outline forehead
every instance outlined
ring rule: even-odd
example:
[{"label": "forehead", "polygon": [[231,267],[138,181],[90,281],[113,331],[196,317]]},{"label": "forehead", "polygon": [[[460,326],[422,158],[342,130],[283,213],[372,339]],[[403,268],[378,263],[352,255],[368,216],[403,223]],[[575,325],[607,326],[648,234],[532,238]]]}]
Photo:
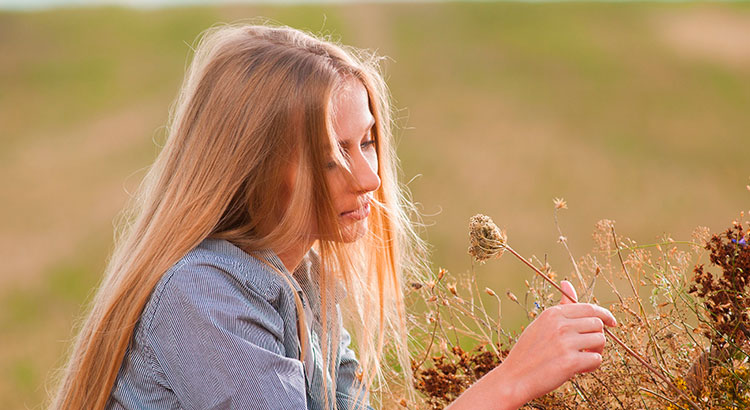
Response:
[{"label": "forehead", "polygon": [[332,123],[336,140],[340,142],[344,142],[361,139],[373,125],[375,120],[369,107],[369,96],[365,87],[358,79],[345,79],[332,98]]}]

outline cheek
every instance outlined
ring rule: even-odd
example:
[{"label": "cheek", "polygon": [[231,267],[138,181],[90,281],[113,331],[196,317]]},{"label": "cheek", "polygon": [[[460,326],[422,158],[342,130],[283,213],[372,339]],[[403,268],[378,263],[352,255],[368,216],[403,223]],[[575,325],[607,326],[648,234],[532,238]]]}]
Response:
[{"label": "cheek", "polygon": [[338,170],[333,170],[335,171],[327,172],[326,179],[328,186],[331,199],[337,211],[340,211],[340,207],[343,206],[340,202],[344,192],[345,191],[346,179],[343,174],[343,173]]}]

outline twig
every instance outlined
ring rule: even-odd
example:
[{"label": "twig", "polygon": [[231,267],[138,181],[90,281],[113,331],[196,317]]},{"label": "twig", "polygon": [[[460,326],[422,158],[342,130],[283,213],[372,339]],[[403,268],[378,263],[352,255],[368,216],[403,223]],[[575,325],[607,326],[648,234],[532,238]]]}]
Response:
[{"label": "twig", "polygon": [[[642,387],[639,387],[640,390],[652,395],[653,396],[664,400],[681,409],[685,410],[687,410],[683,407],[678,403],[672,400],[665,396],[658,393]],[[691,401],[691,405],[693,404]]]},{"label": "twig", "polygon": [[600,384],[607,390],[618,403],[623,410],[625,410],[624,404],[623,404],[615,393],[610,388],[607,384],[606,384],[592,372],[592,373],[589,374]]},{"label": "twig", "polygon": [[[658,377],[663,381],[671,388],[681,396],[696,410],[700,410],[700,407],[689,398],[686,393],[675,386],[669,378],[652,366],[636,352],[629,347],[606,328],[603,329],[605,334],[618,344],[629,354],[642,364],[652,373]],[[557,283],[535,266],[519,254],[505,242],[502,246],[547,281],[554,287],[564,296],[575,303],[576,299],[563,290]]]},{"label": "twig", "polygon": [[598,404],[592,401],[587,395],[584,389],[580,386],[576,380],[571,380],[571,383],[574,387],[577,392],[583,397],[584,401],[590,404],[596,408],[596,410],[600,408]]},{"label": "twig", "polygon": [[646,331],[657,357],[662,360],[663,366],[662,371],[664,371],[664,367],[666,367],[666,362],[658,348],[650,323],[641,299],[626,265],[623,258],[617,238],[616,232],[614,226],[611,226],[612,237],[616,248],[618,257],[623,271],[630,285],[631,289],[640,309],[640,314],[646,326]]},{"label": "twig", "polygon": [[439,309],[436,314],[437,315],[436,319],[434,323],[433,330],[431,336],[430,341],[426,349],[425,350],[425,354],[421,361],[416,365],[413,367],[416,369],[420,367],[426,361],[428,357],[435,339],[435,337],[438,325],[439,313]]},{"label": "twig", "polygon": [[573,255],[568,245],[566,237],[563,234],[558,221],[558,209],[556,206],[553,213],[554,219],[554,223],[558,231],[560,240],[565,248],[568,254],[577,276],[581,286],[584,286],[585,293],[584,296],[590,292],[593,292],[593,289],[586,288],[586,283],[581,273]]}]

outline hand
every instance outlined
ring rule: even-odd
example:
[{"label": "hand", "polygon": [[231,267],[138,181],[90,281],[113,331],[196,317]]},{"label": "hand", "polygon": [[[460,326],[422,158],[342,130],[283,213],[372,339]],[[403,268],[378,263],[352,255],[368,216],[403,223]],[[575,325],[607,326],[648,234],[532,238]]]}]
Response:
[{"label": "hand", "polygon": [[[603,325],[616,326],[616,320],[608,310],[596,305],[572,301],[564,296],[559,305],[546,309],[524,331],[501,366],[507,383],[514,383],[515,391],[513,396],[519,399],[521,404],[550,392],[578,373],[588,372],[597,369],[602,361],[601,354],[605,344]],[[570,282],[562,281],[561,288],[572,297],[577,298],[575,290]]]},{"label": "hand", "polygon": [[[601,355],[605,342],[602,326],[616,326],[616,320],[608,310],[593,304],[578,303],[563,296],[559,305],[546,309],[524,331],[504,361],[473,385],[448,407],[452,410],[476,409],[518,409],[524,404],[553,390],[576,374],[595,370],[601,363],[602,359]],[[576,291],[568,281],[562,281],[560,285],[564,292],[577,299]]]}]

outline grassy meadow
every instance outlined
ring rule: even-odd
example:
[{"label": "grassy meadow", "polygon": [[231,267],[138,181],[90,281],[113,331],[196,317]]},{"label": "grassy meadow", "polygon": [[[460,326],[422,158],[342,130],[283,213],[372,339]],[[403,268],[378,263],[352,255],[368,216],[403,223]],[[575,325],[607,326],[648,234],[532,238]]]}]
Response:
[{"label": "grassy meadow", "polygon": [[[750,45],[750,3],[681,4],[615,3],[443,3],[421,4],[190,7],[146,11],[112,7],[25,12],[0,12],[0,173],[3,185],[0,218],[0,408],[9,409],[42,408],[54,369],[62,365],[76,323],[97,284],[112,245],[113,222],[157,153],[170,105],[178,92],[192,43],[201,31],[216,23],[263,16],[277,22],[333,36],[346,44],[372,49],[386,56],[386,76],[395,102],[402,172],[423,215],[423,235],[432,246],[433,268],[444,267],[454,275],[469,270],[467,220],[477,212],[488,214],[505,229],[515,250],[547,260],[562,278],[572,272],[553,222],[553,197],[565,197],[570,208],[559,215],[573,253],[580,255],[590,250],[593,225],[602,218],[616,219],[619,232],[646,244],[669,232],[675,239],[688,239],[696,225],[721,230],[750,205]],[[522,293],[527,270],[505,259],[476,267],[479,287]],[[504,321],[510,328],[526,322],[521,310],[509,304]]]}]

